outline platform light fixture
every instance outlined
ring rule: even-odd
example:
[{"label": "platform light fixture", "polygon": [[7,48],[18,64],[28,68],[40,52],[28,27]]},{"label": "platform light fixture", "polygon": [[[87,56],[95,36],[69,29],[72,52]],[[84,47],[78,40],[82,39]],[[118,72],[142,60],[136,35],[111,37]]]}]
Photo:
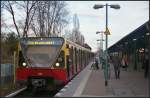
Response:
[{"label": "platform light fixture", "polygon": [[133,41],[136,41],[138,39],[133,39]]}]

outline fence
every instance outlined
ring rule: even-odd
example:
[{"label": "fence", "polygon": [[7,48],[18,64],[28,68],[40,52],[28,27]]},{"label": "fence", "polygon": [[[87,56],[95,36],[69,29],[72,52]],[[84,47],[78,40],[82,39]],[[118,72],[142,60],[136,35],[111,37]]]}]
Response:
[{"label": "fence", "polygon": [[1,82],[1,87],[5,87],[11,85],[13,83],[14,79],[14,68],[13,64],[1,64],[1,80],[0,78]]}]

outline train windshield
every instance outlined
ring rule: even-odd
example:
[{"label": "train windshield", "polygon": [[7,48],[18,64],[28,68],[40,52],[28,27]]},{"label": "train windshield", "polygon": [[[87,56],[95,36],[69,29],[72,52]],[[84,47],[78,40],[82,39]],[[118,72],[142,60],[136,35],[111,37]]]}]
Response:
[{"label": "train windshield", "polygon": [[30,67],[48,67],[52,66],[52,65],[55,61],[57,56],[59,55],[60,51],[61,48],[64,42],[64,39],[59,37],[55,37],[57,38],[25,38],[21,39],[20,44],[21,42],[22,51],[25,59],[29,66]]}]

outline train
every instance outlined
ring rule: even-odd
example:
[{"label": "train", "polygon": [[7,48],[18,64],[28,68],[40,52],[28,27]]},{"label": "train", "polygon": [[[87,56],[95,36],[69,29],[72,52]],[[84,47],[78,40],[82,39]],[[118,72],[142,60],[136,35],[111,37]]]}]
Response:
[{"label": "train", "polygon": [[28,88],[46,88],[48,87],[53,89],[57,86],[60,86],[65,85],[71,80],[87,66],[94,56],[94,53],[89,49],[78,44],[68,40],[62,37],[30,37],[26,38],[21,38],[19,41],[16,56],[16,60],[17,64],[16,69],[16,74],[15,76],[17,83],[27,85]]}]

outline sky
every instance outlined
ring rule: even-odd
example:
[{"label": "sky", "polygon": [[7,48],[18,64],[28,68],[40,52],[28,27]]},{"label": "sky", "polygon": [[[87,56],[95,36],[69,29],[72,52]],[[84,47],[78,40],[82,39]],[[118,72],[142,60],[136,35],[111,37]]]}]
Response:
[{"label": "sky", "polygon": [[[64,29],[72,31],[73,25],[73,15],[76,14],[77,14],[79,19],[80,27],[79,31],[82,33],[85,38],[85,42],[91,46],[92,50],[92,51],[96,51],[98,47],[97,39],[100,39],[100,34],[96,34],[97,31],[105,31],[105,25],[106,21],[105,14],[105,7],[97,10],[93,9],[93,6],[96,4],[107,4],[105,3],[112,4],[119,4],[121,8],[117,10],[109,7],[108,10],[108,27],[111,34],[112,35],[108,35],[108,47],[112,46],[114,44],[122,38],[133,31],[144,23],[149,20],[149,1],[66,1],[67,5],[67,8],[69,12],[70,21],[68,27],[67,25]],[[13,23],[10,14],[7,12],[4,14],[8,16],[7,17],[5,16],[5,17],[8,22],[9,23]],[[104,48],[102,49],[105,49],[105,40],[103,46]],[[19,13],[21,17],[22,15],[23,17],[22,13]],[[103,35],[104,41],[105,39],[105,35]]]},{"label": "sky", "polygon": [[[108,10],[108,27],[111,34],[112,35],[108,35],[108,47],[109,47],[114,44],[122,38],[133,31],[144,23],[149,20],[149,1],[106,1],[66,1],[68,5],[67,6],[70,12],[70,14],[71,18],[72,18],[74,14],[77,14],[79,19],[80,27],[80,32],[84,35],[85,39],[85,42],[89,44],[92,48],[92,51],[96,51],[97,49],[97,39],[100,39],[100,34],[96,34],[97,31],[105,31],[105,25],[106,21],[105,14],[105,7],[97,10],[93,9],[93,6],[96,4],[107,4],[105,3],[112,4],[119,4],[121,8],[117,10],[109,7]],[[73,19],[71,19],[70,24],[65,28],[69,29],[68,28],[72,29],[73,27]],[[104,48],[102,49],[105,49],[105,40],[103,46]],[[105,38],[105,35],[103,35],[104,37],[102,38]]]}]

